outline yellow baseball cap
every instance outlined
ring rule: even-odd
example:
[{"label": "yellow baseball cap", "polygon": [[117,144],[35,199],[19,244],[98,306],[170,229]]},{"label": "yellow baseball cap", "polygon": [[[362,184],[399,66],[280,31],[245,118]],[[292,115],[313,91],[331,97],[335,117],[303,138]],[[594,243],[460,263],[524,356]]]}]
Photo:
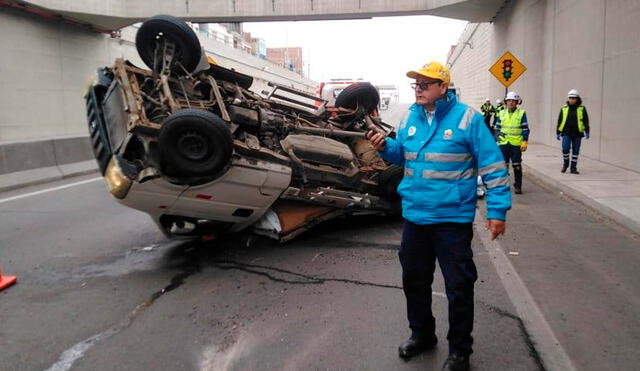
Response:
[{"label": "yellow baseball cap", "polygon": [[449,68],[438,62],[429,62],[421,67],[418,71],[410,71],[405,74],[410,78],[416,79],[420,76],[440,80],[446,83],[450,83],[450,73]]}]

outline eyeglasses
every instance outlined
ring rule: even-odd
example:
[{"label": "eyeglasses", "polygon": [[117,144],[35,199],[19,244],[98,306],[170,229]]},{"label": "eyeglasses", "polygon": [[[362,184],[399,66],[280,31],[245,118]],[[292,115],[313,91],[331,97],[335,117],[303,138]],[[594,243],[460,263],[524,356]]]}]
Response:
[{"label": "eyeglasses", "polygon": [[434,84],[441,83],[441,81],[432,81],[430,82],[426,82],[412,83],[410,84],[411,88],[415,90],[418,86],[420,89],[421,90],[426,90],[428,89],[430,85]]}]

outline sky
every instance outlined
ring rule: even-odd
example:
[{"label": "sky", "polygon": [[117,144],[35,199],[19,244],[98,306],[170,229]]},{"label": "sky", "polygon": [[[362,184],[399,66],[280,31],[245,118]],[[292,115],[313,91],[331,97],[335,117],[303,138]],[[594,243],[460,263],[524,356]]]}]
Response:
[{"label": "sky", "polygon": [[333,78],[359,78],[379,84],[396,84],[400,89],[400,102],[413,102],[413,93],[408,84],[413,81],[405,76],[406,71],[417,69],[429,61],[446,62],[446,57],[451,45],[455,45],[468,22],[458,20],[429,16],[407,16],[403,17],[382,17],[360,20],[277,22],[259,22],[243,23],[244,32],[251,32],[252,36],[264,39],[267,47],[302,47],[305,70],[313,81],[321,82]]}]

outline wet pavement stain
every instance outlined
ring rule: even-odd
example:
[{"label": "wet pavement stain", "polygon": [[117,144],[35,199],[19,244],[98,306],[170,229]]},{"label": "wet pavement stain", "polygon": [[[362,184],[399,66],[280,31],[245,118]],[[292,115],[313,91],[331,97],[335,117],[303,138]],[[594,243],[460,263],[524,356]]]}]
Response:
[{"label": "wet pavement stain", "polygon": [[[402,289],[402,286],[394,285],[382,284],[350,279],[311,276],[276,267],[252,264],[233,261],[227,261],[221,260],[214,263],[214,266],[223,270],[238,270],[257,275],[263,276],[274,282],[293,284],[323,284],[329,282],[338,282],[364,286],[384,288]],[[272,274],[273,272],[282,273],[296,277],[301,278],[300,280],[292,279],[286,279],[277,277]]]},{"label": "wet pavement stain", "polygon": [[480,300],[478,300],[475,302],[488,310],[495,313],[499,315],[513,320],[517,322],[522,338],[525,344],[529,351],[529,355],[533,358],[540,371],[547,371],[542,361],[542,359],[537,349],[536,348],[531,336],[526,328],[522,319],[518,316],[508,312],[505,310],[492,305]]}]

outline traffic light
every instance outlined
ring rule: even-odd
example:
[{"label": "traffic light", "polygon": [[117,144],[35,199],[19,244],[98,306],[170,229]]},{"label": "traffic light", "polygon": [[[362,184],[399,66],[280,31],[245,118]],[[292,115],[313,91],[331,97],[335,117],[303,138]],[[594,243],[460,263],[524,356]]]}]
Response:
[{"label": "traffic light", "polygon": [[504,77],[506,81],[508,81],[512,75],[512,65],[513,61],[510,59],[506,59],[502,61],[503,65],[503,77]]}]

